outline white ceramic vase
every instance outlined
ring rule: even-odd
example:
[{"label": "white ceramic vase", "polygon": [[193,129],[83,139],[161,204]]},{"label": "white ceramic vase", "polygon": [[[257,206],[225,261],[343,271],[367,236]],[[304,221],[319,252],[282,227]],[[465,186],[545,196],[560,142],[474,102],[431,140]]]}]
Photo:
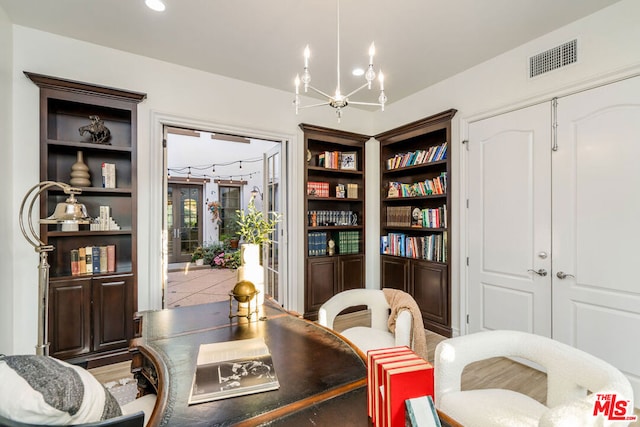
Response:
[{"label": "white ceramic vase", "polygon": [[260,263],[260,246],[256,244],[245,244],[247,243],[241,245],[241,267],[238,268],[237,273],[237,281],[246,280],[252,282],[258,291],[258,305],[261,305],[264,301],[264,269]]}]

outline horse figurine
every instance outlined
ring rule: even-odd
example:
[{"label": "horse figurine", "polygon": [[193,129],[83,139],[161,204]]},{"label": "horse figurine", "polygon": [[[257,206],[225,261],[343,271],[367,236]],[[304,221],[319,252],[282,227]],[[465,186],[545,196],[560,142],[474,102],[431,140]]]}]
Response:
[{"label": "horse figurine", "polygon": [[104,124],[103,120],[97,116],[93,115],[88,118],[91,120],[91,124],[80,127],[79,130],[80,135],[83,136],[87,131],[91,136],[92,142],[99,144],[110,144],[108,141],[111,135],[109,130]]}]

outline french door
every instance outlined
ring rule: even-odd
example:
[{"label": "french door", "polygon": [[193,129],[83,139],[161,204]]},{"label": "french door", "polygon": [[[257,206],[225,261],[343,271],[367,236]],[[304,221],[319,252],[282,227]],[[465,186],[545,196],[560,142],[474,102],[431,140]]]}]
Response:
[{"label": "french door", "polygon": [[[548,336],[593,354],[613,364],[628,376],[636,394],[640,394],[640,344],[637,333],[640,329],[640,293],[636,264],[640,258],[640,169],[637,164],[640,157],[640,78],[633,78],[557,99],[557,110],[549,102],[470,124],[469,129],[468,209],[469,247],[468,292],[469,332],[490,329],[517,329]],[[557,135],[553,139],[554,119],[553,111],[557,112]]]},{"label": "french door", "polygon": [[202,244],[202,186],[184,184],[168,183],[167,194],[168,263],[190,262],[192,251]]},{"label": "french door", "polygon": [[285,228],[286,214],[283,201],[286,178],[286,167],[286,161],[282,144],[278,145],[264,154],[263,159],[264,163],[263,168],[265,172],[263,186],[264,190],[263,197],[265,201],[263,205],[264,215],[269,218],[272,212],[278,212],[282,217],[271,238],[271,243],[263,246],[263,264],[265,275],[265,292],[283,305],[286,301],[286,274],[281,273],[286,270],[286,243]]}]

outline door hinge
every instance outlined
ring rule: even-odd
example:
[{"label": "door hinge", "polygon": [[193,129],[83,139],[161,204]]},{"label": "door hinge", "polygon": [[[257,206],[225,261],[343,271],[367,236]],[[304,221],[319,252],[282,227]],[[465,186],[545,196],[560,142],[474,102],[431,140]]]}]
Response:
[{"label": "door hinge", "polygon": [[466,199],[466,207],[468,210],[469,206],[469,199]]},{"label": "door hinge", "polygon": [[466,260],[466,265],[469,266],[469,257],[467,257]]},{"label": "door hinge", "polygon": [[461,141],[462,144],[466,146],[466,150],[469,151],[469,140],[465,139],[466,140]]},{"label": "door hinge", "polygon": [[466,317],[466,323],[469,324],[469,320],[470,320],[469,314],[467,314]]},{"label": "door hinge", "polygon": [[558,144],[557,129],[558,125],[557,118],[557,98],[553,98],[552,103],[552,151],[557,151],[558,149]]}]

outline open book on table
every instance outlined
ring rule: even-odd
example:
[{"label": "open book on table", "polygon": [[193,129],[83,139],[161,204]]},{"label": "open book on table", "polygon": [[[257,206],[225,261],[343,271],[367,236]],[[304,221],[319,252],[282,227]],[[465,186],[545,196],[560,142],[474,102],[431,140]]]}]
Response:
[{"label": "open book on table", "polygon": [[270,353],[266,344],[262,338],[249,339],[206,344],[202,344],[199,349],[195,373],[188,403],[193,404],[266,391],[278,389],[279,385]]}]

